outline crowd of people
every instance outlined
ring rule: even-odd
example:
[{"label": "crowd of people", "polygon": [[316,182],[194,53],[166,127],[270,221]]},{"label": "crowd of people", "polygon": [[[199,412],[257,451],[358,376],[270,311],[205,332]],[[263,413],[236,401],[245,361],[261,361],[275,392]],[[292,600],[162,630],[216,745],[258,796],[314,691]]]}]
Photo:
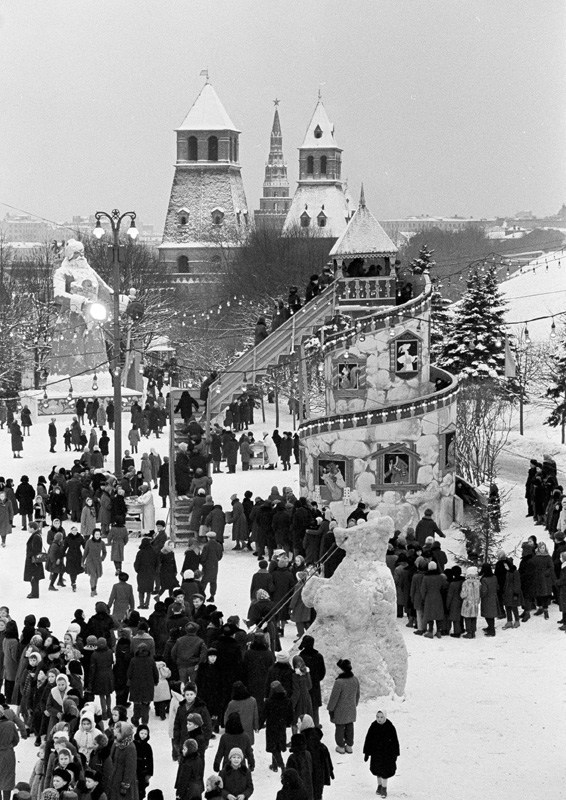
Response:
[{"label": "crowd of people", "polygon": [[[254,790],[256,734],[265,728],[265,747],[271,758],[270,770],[282,772],[278,800],[319,800],[334,777],[334,767],[320,727],[321,687],[327,668],[308,631],[312,613],[301,601],[301,587],[322,560],[324,573],[330,576],[345,553],[336,547],[332,531],[335,525],[328,512],[274,488],[266,501],[245,492],[246,507],[233,497],[232,514],[239,504],[250,522],[246,542],[260,561],[250,581],[250,605],[243,621],[237,616],[226,617],[205,593],[208,585],[213,594],[224,549],[223,529],[195,530],[178,571],[174,550],[161,520],[141,540],[134,560],[139,602],[137,606],[129,575],[122,570],[127,536],[116,545],[113,524],[104,537],[97,523],[85,541],[61,504],[47,527],[48,551],[43,551],[43,522],[21,517],[29,531],[24,578],[37,588],[45,568],[52,574],[51,586],[64,586],[67,575],[73,585],[84,568],[90,577],[89,548],[96,549],[99,575],[109,549],[117,579],[106,602],[98,600],[90,617],[78,608],[63,630],[53,631],[49,618],[27,614],[19,626],[6,607],[0,608],[0,667],[4,693],[0,698],[0,790],[10,793],[16,786],[14,750],[20,738],[33,738],[39,757],[28,782],[20,782],[18,791],[43,800],[96,800],[145,797],[154,773],[150,725],[151,703],[156,717],[167,721],[173,760],[178,763],[175,790],[178,799],[250,797]],[[327,707],[334,728],[337,753],[353,753],[355,719],[361,692],[350,661],[342,659]],[[399,752],[395,729],[380,711],[365,738],[364,755],[378,781],[378,794],[385,796]],[[295,622],[299,652],[291,658],[281,647],[287,620]],[[50,475],[52,494],[61,483],[61,472]],[[163,786],[148,793],[149,800],[155,800]],[[153,613],[142,616],[153,596]]]},{"label": "crowd of people", "polygon": [[[447,636],[469,639],[476,638],[478,617],[485,619],[484,636],[496,636],[495,620],[505,620],[501,630],[518,628],[534,615],[549,620],[549,606],[554,601],[560,609],[559,630],[566,631],[566,503],[560,490],[554,490],[546,528],[553,543],[552,555],[546,545],[533,534],[521,546],[521,556],[518,563],[501,548],[492,563],[486,561],[467,566],[464,571],[459,564],[447,568],[448,559],[435,536],[445,536],[433,519],[432,511],[428,508],[414,530],[411,526],[403,533],[396,531],[388,546],[386,561],[392,572],[396,587],[398,618],[408,617],[407,626],[416,628],[414,634],[428,638]],[[496,513],[492,501],[490,515]]]}]

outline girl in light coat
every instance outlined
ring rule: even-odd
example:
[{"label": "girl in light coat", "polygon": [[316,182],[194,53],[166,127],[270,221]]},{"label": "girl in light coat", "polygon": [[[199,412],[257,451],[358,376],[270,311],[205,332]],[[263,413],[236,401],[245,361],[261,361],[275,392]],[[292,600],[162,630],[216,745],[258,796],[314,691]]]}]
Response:
[{"label": "girl in light coat", "polygon": [[464,620],[466,632],[462,638],[474,639],[477,627],[477,617],[479,612],[480,594],[480,581],[477,568],[472,566],[467,568],[465,580],[461,590],[462,606],[461,613]]}]

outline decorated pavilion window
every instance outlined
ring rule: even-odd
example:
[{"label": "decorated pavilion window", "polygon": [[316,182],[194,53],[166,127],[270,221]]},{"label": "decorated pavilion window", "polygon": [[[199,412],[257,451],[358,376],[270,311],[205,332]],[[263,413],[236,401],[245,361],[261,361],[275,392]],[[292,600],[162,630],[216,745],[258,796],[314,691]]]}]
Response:
[{"label": "decorated pavilion window", "polygon": [[456,469],[456,430],[445,430],[439,437],[439,472],[441,476]]},{"label": "decorated pavilion window", "polygon": [[337,455],[327,454],[322,454],[314,460],[314,471],[315,493],[319,495],[322,503],[342,501],[345,496],[345,489],[352,487],[353,469],[351,459]]},{"label": "decorated pavilion window", "polygon": [[380,448],[370,456],[375,462],[375,487],[377,491],[415,490],[419,488],[417,481],[417,477],[420,458],[417,454],[415,444],[395,443]]},{"label": "decorated pavilion window", "polygon": [[406,332],[392,340],[390,344],[390,371],[395,374],[401,377],[414,377],[420,372],[422,364],[422,342],[420,338],[408,332]]},{"label": "decorated pavilion window", "polygon": [[361,391],[365,391],[366,387],[366,360],[361,358],[345,358],[343,355],[333,362],[332,375],[332,385],[335,393],[344,396],[357,396]]}]

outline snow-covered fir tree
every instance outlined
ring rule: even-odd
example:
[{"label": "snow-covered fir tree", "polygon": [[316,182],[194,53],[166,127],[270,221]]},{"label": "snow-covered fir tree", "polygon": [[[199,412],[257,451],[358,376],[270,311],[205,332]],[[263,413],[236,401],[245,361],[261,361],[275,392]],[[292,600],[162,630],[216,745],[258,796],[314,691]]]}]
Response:
[{"label": "snow-covered fir tree", "polygon": [[439,366],[444,367],[453,374],[472,379],[500,379],[505,377],[505,328],[504,317],[506,304],[498,287],[495,264],[487,264],[474,268],[468,276],[466,292],[457,307],[445,340],[441,356],[438,361]]},{"label": "snow-covered fir tree", "polygon": [[549,416],[544,423],[554,427],[562,426],[562,441],[564,444],[564,439],[566,423],[566,325],[563,325],[560,337],[557,343],[556,351],[552,358],[552,382],[546,392],[546,397],[550,399],[553,403],[553,407]]},{"label": "snow-covered fir tree", "polygon": [[[441,355],[449,328],[451,319],[448,309],[451,301],[441,295],[439,278],[431,276],[432,285],[431,306],[431,358],[433,362],[437,361]],[[429,273],[436,265],[433,256],[434,251],[425,244],[420,249],[418,256],[410,262],[409,267],[415,274]]]}]

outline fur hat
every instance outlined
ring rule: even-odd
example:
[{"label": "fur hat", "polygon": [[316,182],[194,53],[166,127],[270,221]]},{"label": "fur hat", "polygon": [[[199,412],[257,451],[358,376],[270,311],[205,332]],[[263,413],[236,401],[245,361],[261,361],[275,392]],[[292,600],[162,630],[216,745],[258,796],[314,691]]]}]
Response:
[{"label": "fur hat", "polygon": [[276,661],[280,663],[289,663],[290,659],[288,653],[284,651],[279,651],[276,655]]},{"label": "fur hat", "polygon": [[430,561],[428,564],[428,571],[436,571],[437,569],[437,565],[435,561]]},{"label": "fur hat", "polygon": [[87,638],[84,648],[84,649],[89,650],[95,650],[97,646],[97,641],[98,641],[97,637],[93,635],[89,635]]},{"label": "fur hat", "polygon": [[186,580],[190,580],[194,579],[194,571],[190,569],[186,569],[183,574],[183,578]]},{"label": "fur hat", "polygon": [[216,539],[216,533],[213,531],[208,531],[206,534],[206,538],[211,539]]},{"label": "fur hat", "polygon": [[198,746],[197,742],[193,739],[189,738],[189,739],[185,740],[183,744],[183,748],[188,752],[186,753],[190,755],[198,752]]},{"label": "fur hat", "polygon": [[191,723],[197,727],[201,727],[203,724],[203,720],[201,715],[197,713],[191,713],[187,715],[187,723]]}]

